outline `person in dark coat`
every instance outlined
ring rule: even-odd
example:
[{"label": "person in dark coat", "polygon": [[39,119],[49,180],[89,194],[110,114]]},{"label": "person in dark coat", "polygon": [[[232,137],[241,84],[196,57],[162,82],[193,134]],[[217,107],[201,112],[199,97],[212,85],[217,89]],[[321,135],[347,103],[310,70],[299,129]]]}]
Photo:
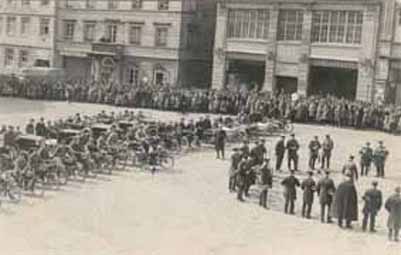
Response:
[{"label": "person in dark coat", "polygon": [[340,184],[337,189],[334,197],[333,210],[333,217],[338,219],[338,223],[339,227],[343,228],[343,221],[345,220],[346,224],[346,228],[352,228],[351,223],[358,220],[358,202],[357,191],[351,174],[346,174],[347,179]]},{"label": "person in dark coat", "polygon": [[372,184],[372,188],[366,191],[363,197],[363,199],[365,203],[362,211],[364,216],[363,215],[362,227],[363,231],[366,231],[368,223],[368,220],[370,220],[369,228],[370,232],[376,232],[375,227],[375,222],[377,214],[381,208],[382,206],[382,192],[377,188],[378,184],[378,182],[373,180]]},{"label": "person in dark coat", "polygon": [[288,152],[287,154],[288,164],[288,169],[291,170],[291,163],[293,163],[294,169],[296,171],[298,171],[298,159],[299,159],[298,155],[298,151],[300,147],[298,142],[295,138],[295,134],[291,134],[291,138],[287,141],[286,148]]},{"label": "person in dark coat", "polygon": [[385,208],[389,214],[387,223],[388,231],[389,229],[388,236],[390,241],[394,240],[394,241],[398,242],[399,240],[399,231],[401,228],[401,188],[397,187],[395,190],[395,194],[394,194],[387,199],[385,203]]},{"label": "person in dark coat", "polygon": [[239,164],[241,161],[241,155],[238,148],[234,148],[233,150],[233,154],[231,156],[231,162],[229,180],[229,191],[231,192],[235,191],[236,187],[236,178],[235,174],[238,169]]},{"label": "person in dark coat", "polygon": [[385,163],[387,158],[389,154],[388,150],[385,148],[382,141],[379,141],[379,146],[375,149],[373,157],[374,157],[374,161],[377,171],[377,177],[379,177],[384,178],[385,174]]},{"label": "person in dark coat", "polygon": [[349,158],[348,162],[343,166],[342,173],[347,176],[348,175],[350,175],[353,181],[357,181],[359,177],[358,175],[358,171],[356,163],[354,161],[354,157],[352,154]]},{"label": "person in dark coat", "polygon": [[281,183],[284,187],[285,206],[284,210],[286,214],[295,214],[294,210],[295,208],[295,203],[297,196],[296,188],[300,186],[300,182],[299,181],[294,175],[295,170],[291,170],[290,172],[290,176],[286,177]]},{"label": "person in dark coat", "polygon": [[225,157],[225,142],[227,137],[226,133],[223,129],[222,126],[219,126],[219,128],[216,132],[215,135],[215,142],[216,158],[219,159],[221,154],[222,159],[226,158]]},{"label": "person in dark coat", "polygon": [[331,214],[331,208],[333,200],[333,196],[335,193],[336,189],[334,181],[330,178],[330,172],[326,170],[325,175],[322,179],[319,180],[319,181],[316,188],[317,193],[319,196],[319,200],[321,207],[321,222],[324,223],[325,221],[326,211],[326,207],[327,209],[327,223],[332,223]]},{"label": "person in dark coat", "polygon": [[311,170],[315,170],[316,161],[318,160],[320,148],[321,148],[321,145],[319,141],[317,136],[315,136],[313,140],[309,142],[309,149],[310,153],[309,158],[309,167]]},{"label": "person in dark coat", "polygon": [[286,148],[285,145],[285,136],[281,136],[280,140],[277,143],[275,147],[276,163],[276,171],[281,171],[281,168],[283,160],[285,153]]},{"label": "person in dark coat", "polygon": [[37,137],[38,136],[45,136],[46,132],[46,126],[44,120],[44,118],[41,118],[39,122],[37,123],[35,129]]},{"label": "person in dark coat", "polygon": [[269,165],[270,160],[267,158],[265,158],[260,168],[260,179],[261,189],[259,197],[259,205],[265,208],[267,208],[267,206],[268,190],[272,188],[273,182],[273,175],[271,169]]},{"label": "person in dark coat", "polygon": [[235,175],[237,179],[238,190],[237,191],[237,199],[240,201],[244,201],[243,196],[246,188],[247,180],[247,176],[248,172],[250,169],[250,165],[251,161],[248,157],[247,155],[243,155],[242,158],[241,162],[239,163],[237,171],[236,170]]},{"label": "person in dark coat", "polygon": [[324,169],[330,169],[330,163],[333,147],[334,149],[334,143],[330,136],[331,135],[326,135],[326,137],[324,140],[322,144],[322,151],[321,168]]},{"label": "person in dark coat", "polygon": [[28,124],[27,124],[25,128],[25,132],[28,134],[34,135],[35,131],[35,120],[33,119],[32,118]]},{"label": "person in dark coat", "polygon": [[303,200],[302,213],[302,217],[306,217],[308,219],[312,218],[311,217],[311,213],[312,207],[314,200],[314,193],[316,189],[316,183],[313,178],[313,172],[312,171],[308,172],[308,178],[306,179],[302,182],[301,187],[303,191]]},{"label": "person in dark coat", "polygon": [[366,176],[370,173],[369,172],[373,158],[373,151],[371,147],[369,141],[368,143],[367,141],[366,146],[362,147],[360,151],[360,162],[361,172],[361,176]]}]

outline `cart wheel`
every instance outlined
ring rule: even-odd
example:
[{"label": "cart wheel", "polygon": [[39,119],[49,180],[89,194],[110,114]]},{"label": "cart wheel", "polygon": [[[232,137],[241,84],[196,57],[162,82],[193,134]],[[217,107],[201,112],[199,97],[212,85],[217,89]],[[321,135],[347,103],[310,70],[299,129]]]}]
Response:
[{"label": "cart wheel", "polygon": [[13,183],[9,190],[9,194],[8,194],[10,199],[14,202],[19,203],[21,201],[22,195],[22,191],[20,187],[15,183],[14,185]]},{"label": "cart wheel", "polygon": [[166,157],[164,157],[161,161],[161,166],[166,169],[170,169],[174,167],[175,162],[174,157],[168,156]]},{"label": "cart wheel", "polygon": [[289,122],[287,122],[284,126],[284,130],[288,133],[289,133],[293,132],[294,128],[294,127],[293,123]]}]

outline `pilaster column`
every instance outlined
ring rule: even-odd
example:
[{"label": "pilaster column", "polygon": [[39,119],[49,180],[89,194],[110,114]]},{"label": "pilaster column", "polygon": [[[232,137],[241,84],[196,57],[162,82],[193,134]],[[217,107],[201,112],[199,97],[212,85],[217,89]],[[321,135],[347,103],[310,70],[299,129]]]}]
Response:
[{"label": "pilaster column", "polygon": [[308,5],[304,10],[303,22],[302,33],[302,44],[300,47],[300,54],[298,68],[298,86],[297,93],[306,97],[309,83],[310,63],[309,59],[310,55],[311,33],[312,27],[312,6]]},{"label": "pilaster column", "polygon": [[212,89],[219,89],[224,87],[226,78],[225,79],[226,74],[226,70],[227,60],[225,52],[226,48],[226,30],[228,18],[228,11],[226,7],[219,2],[217,9],[217,14],[215,34],[215,40],[213,61],[212,80]]},{"label": "pilaster column", "polygon": [[274,4],[272,8],[269,13],[269,29],[268,36],[267,51],[265,63],[265,75],[264,84],[262,90],[270,92],[275,92],[276,88],[275,73],[276,66],[277,46],[277,32],[278,24],[279,8],[278,4]]}]

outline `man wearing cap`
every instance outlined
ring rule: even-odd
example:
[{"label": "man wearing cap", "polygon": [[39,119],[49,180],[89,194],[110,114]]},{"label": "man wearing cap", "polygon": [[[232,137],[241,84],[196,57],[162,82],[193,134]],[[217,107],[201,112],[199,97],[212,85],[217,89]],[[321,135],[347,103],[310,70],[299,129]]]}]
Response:
[{"label": "man wearing cap", "polygon": [[229,191],[231,192],[235,191],[236,187],[236,178],[235,173],[238,169],[239,164],[241,161],[241,155],[238,148],[234,148],[233,150],[233,154],[231,156],[231,162],[229,180]]},{"label": "man wearing cap", "polygon": [[373,156],[375,165],[377,170],[377,177],[382,177],[382,179],[385,175],[385,162],[387,158],[389,153],[387,149],[384,147],[383,142],[384,141],[379,141],[379,146],[375,149],[374,154]]},{"label": "man wearing cap", "polygon": [[349,171],[346,175],[346,180],[341,183],[336,191],[334,198],[333,209],[333,217],[338,219],[338,226],[342,228],[345,219],[346,224],[346,228],[352,229],[351,223],[358,220],[358,200],[357,191],[353,179],[352,175]]},{"label": "man wearing cap", "polygon": [[343,166],[342,173],[347,176],[350,175],[353,181],[357,181],[359,177],[358,174],[357,166],[354,161],[354,157],[352,154],[349,158],[349,161]]},{"label": "man wearing cap", "polygon": [[330,161],[332,153],[332,151],[334,147],[334,143],[330,136],[331,135],[326,135],[326,136],[322,144],[322,153],[321,168],[324,169],[330,169]]},{"label": "man wearing cap", "polygon": [[294,211],[295,207],[296,195],[296,188],[300,186],[300,182],[299,181],[294,175],[295,170],[290,170],[290,176],[286,177],[281,183],[282,186],[283,184],[284,190],[285,206],[284,210],[286,214],[295,214]]},{"label": "man wearing cap", "polygon": [[33,119],[31,119],[27,125],[26,124],[25,131],[28,135],[29,134],[33,135],[35,132],[35,120]]},{"label": "man wearing cap", "polygon": [[378,184],[378,182],[373,180],[372,184],[372,188],[366,191],[363,197],[364,203],[365,201],[364,206],[362,211],[364,216],[363,215],[362,227],[363,231],[366,231],[368,223],[369,219],[370,220],[369,224],[369,228],[370,232],[376,232],[375,227],[375,222],[377,214],[381,208],[382,204],[382,192],[377,188]]},{"label": "man wearing cap", "polygon": [[332,223],[331,214],[331,208],[333,200],[333,196],[336,190],[336,188],[333,179],[330,178],[330,173],[327,169],[325,172],[325,176],[321,179],[319,181],[316,188],[317,193],[319,197],[319,201],[321,206],[321,222],[324,223],[325,221],[326,211],[326,207],[327,209],[327,223]]},{"label": "man wearing cap", "polygon": [[287,154],[288,164],[288,169],[291,170],[291,161],[293,164],[295,172],[296,171],[298,171],[298,153],[299,147],[300,147],[298,142],[295,138],[295,134],[291,134],[291,138],[287,141],[286,148],[288,152]]},{"label": "man wearing cap", "polygon": [[309,161],[309,167],[311,170],[315,170],[315,165],[319,155],[319,150],[320,152],[321,145],[319,141],[317,136],[314,136],[314,138],[311,142],[310,140],[309,147],[310,152]]},{"label": "man wearing cap", "polygon": [[281,168],[283,160],[285,153],[286,148],[285,145],[285,136],[281,136],[280,140],[277,143],[275,147],[276,163],[276,171],[281,171]]},{"label": "man wearing cap", "polygon": [[391,241],[393,240],[397,242],[399,241],[399,231],[401,228],[401,188],[397,187],[395,190],[395,194],[394,194],[387,199],[385,203],[385,208],[389,214],[387,223],[388,231],[389,229],[388,236],[389,240]]},{"label": "man wearing cap", "polygon": [[270,159],[266,158],[265,158],[259,170],[260,170],[261,190],[259,197],[259,205],[265,208],[267,208],[268,189],[271,189],[273,184],[273,175],[271,169],[269,165]]},{"label": "man wearing cap", "polygon": [[302,217],[309,219],[311,218],[311,213],[312,207],[314,200],[314,193],[316,189],[316,183],[313,178],[313,172],[309,170],[308,174],[308,178],[303,181],[301,185],[302,191],[303,189],[303,200],[302,213]]},{"label": "man wearing cap", "polygon": [[247,176],[251,166],[251,161],[248,157],[247,155],[243,155],[242,158],[241,162],[239,163],[238,168],[235,174],[235,175],[237,179],[238,186],[237,195],[237,199],[240,201],[244,201],[243,196],[246,188],[247,182]]},{"label": "man wearing cap", "polygon": [[368,143],[367,141],[366,146],[362,147],[359,153],[360,153],[360,162],[361,172],[361,176],[367,176],[369,172],[373,158],[373,151],[371,147],[369,141]]}]

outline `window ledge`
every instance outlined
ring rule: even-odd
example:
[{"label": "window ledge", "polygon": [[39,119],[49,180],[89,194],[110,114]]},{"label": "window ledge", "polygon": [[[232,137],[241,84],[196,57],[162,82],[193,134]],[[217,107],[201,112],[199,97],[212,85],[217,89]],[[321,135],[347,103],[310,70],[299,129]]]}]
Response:
[{"label": "window ledge", "polygon": [[335,48],[336,47],[349,48],[353,48],[357,49],[362,47],[362,45],[360,44],[355,44],[337,43],[320,43],[314,42],[316,43],[311,43],[311,46],[324,47],[331,47]]},{"label": "window ledge", "polygon": [[293,41],[285,40],[279,41],[278,39],[277,44],[282,45],[301,45],[304,43],[301,41]]},{"label": "window ledge", "polygon": [[259,39],[243,38],[227,38],[227,41],[230,42],[242,42],[259,43],[265,43],[269,40],[265,39]]}]

